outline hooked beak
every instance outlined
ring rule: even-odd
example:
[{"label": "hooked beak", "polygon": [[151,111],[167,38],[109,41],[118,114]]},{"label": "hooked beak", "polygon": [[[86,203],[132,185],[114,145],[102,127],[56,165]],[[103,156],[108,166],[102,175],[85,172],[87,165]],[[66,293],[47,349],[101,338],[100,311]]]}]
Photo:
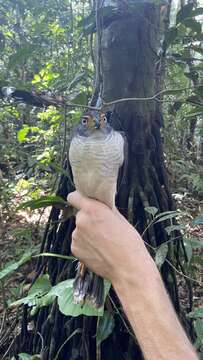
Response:
[{"label": "hooked beak", "polygon": [[100,117],[99,113],[96,113],[94,116],[94,122],[95,126],[94,127],[95,129],[99,129],[100,127]]}]

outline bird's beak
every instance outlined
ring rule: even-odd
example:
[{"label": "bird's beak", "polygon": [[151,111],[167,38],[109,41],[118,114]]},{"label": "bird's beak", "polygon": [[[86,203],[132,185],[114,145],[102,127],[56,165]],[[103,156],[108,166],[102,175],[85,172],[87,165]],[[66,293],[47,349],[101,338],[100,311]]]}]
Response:
[{"label": "bird's beak", "polygon": [[94,125],[95,123],[94,127],[95,129],[99,129],[100,127],[100,114],[98,113],[97,112],[94,116]]}]

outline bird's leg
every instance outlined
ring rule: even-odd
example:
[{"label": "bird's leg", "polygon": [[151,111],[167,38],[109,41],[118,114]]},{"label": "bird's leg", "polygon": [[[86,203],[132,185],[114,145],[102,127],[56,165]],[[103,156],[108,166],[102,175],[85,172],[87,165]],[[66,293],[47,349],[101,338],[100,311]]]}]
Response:
[{"label": "bird's leg", "polygon": [[84,263],[80,263],[79,268],[80,266],[80,274],[81,278],[84,278],[85,272],[86,271],[86,267]]},{"label": "bird's leg", "polygon": [[78,264],[77,273],[74,281],[73,288],[73,295],[74,303],[83,305],[86,301],[96,308],[100,308],[104,303],[104,286],[103,279],[90,271],[84,264],[79,262]]}]

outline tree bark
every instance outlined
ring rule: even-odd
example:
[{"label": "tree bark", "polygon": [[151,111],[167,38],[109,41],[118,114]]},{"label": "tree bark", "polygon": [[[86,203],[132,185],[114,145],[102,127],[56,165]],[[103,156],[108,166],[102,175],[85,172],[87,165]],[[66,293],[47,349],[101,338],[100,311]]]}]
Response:
[{"label": "tree bark", "polygon": [[[130,1],[117,1],[119,15],[118,19],[114,19],[102,32],[100,41],[101,47],[102,96],[105,102],[127,97],[148,97],[160,90],[160,57],[158,53],[160,46],[160,6],[139,3],[131,8]],[[128,142],[128,151],[129,161],[126,177],[119,190],[117,198],[117,205],[121,212],[128,218],[142,235],[148,224],[148,216],[145,210],[146,206],[156,206],[160,212],[174,209],[165,166],[160,128],[163,122],[160,103],[153,101],[131,101],[113,105],[112,110],[112,123],[115,129],[124,132]],[[58,358],[60,360],[71,359],[95,360],[104,359],[112,360],[135,359],[142,359],[141,351],[128,330],[128,324],[117,297],[111,289],[111,296],[118,311],[114,312],[115,326],[113,333],[102,343],[99,355],[97,351],[95,338],[96,330],[96,319],[88,317],[73,318],[64,316],[60,313],[55,302],[50,308],[42,308],[34,319],[34,331],[30,332],[27,326],[29,321],[28,312],[25,307],[22,329],[16,352],[23,351],[34,353],[39,353],[41,346],[40,333],[44,341],[43,360],[53,360],[62,344],[64,345]],[[41,251],[51,251],[56,253],[69,254],[71,234],[74,227],[74,218],[59,225],[53,222],[58,220],[59,210],[53,208],[50,217],[52,224],[47,226]],[[57,282],[74,276],[74,267],[63,260],[50,259],[39,260],[37,268],[38,275],[48,269],[53,285]],[[161,270],[162,276],[178,315],[183,319],[187,330],[191,332],[190,323],[185,320],[184,311],[180,303],[176,272],[166,261]],[[166,223],[159,222],[145,231],[144,240],[155,248],[169,239],[165,230]],[[183,272],[181,262],[185,255],[181,237],[175,242],[169,243],[169,250],[167,259]],[[58,193],[65,198],[72,189],[67,178],[63,177],[61,181]],[[190,285],[186,282],[187,292],[190,296],[185,301],[188,310],[191,306],[191,294]],[[76,335],[65,344],[65,340],[77,329],[81,329],[82,333]],[[108,310],[113,311],[112,304],[107,303]],[[112,4],[104,1],[103,6]]]}]

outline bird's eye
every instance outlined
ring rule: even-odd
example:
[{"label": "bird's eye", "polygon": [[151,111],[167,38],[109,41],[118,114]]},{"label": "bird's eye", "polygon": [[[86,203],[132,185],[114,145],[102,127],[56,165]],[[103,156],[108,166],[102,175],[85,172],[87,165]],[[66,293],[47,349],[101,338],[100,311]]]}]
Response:
[{"label": "bird's eye", "polygon": [[109,122],[108,121],[106,116],[105,115],[103,119],[104,123],[105,123]]},{"label": "bird's eye", "polygon": [[86,118],[82,118],[82,123],[83,125],[87,125],[88,121],[88,119]]}]

